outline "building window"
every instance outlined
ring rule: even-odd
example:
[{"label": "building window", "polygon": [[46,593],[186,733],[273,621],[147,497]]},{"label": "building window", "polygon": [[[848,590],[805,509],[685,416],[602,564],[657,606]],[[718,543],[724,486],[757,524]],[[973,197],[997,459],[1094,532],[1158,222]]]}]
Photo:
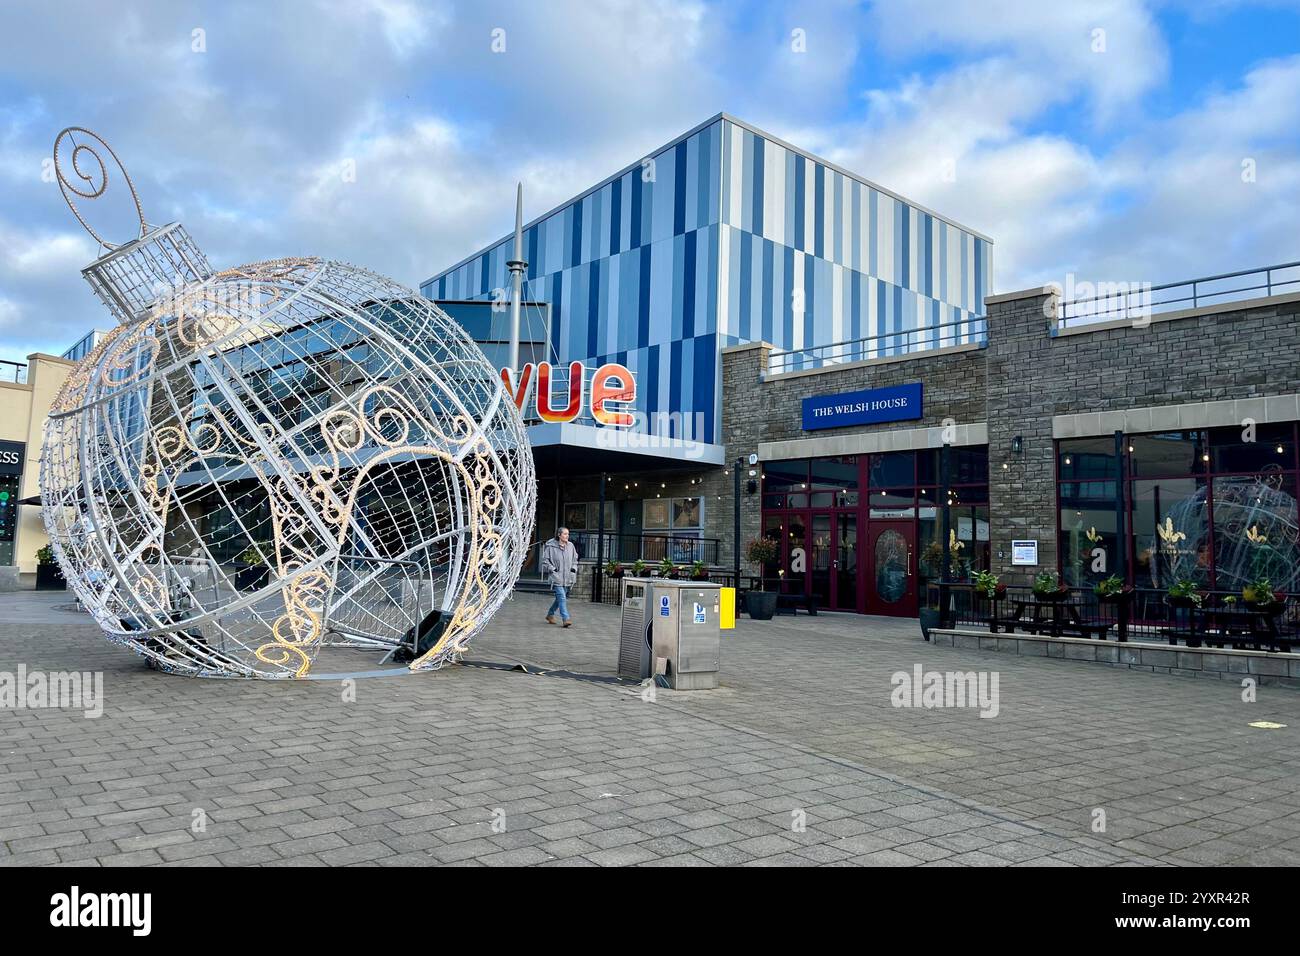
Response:
[{"label": "building window", "polygon": [[[600,526],[600,502],[575,502],[564,505],[564,520],[563,525],[573,531],[581,530],[598,531]],[[605,505],[605,529],[610,532],[618,530],[617,502],[606,500]]]},{"label": "building window", "polygon": [[670,501],[666,499],[645,500],[643,505],[644,513],[644,526],[647,533],[663,533],[669,530],[671,526],[670,517]]},{"label": "building window", "polygon": [[[1300,587],[1300,507],[1297,502],[1300,468],[1297,463],[1297,424],[1287,423],[1124,436],[1117,462],[1113,437],[1058,441],[1059,551],[1062,577],[1073,586],[1090,586],[1117,570],[1121,552],[1126,562],[1125,578],[1136,587],[1163,590],[1179,580],[1190,580],[1205,588],[1235,593],[1259,578],[1267,578],[1277,591],[1293,593]],[[1117,507],[1124,518],[1128,534],[1122,542],[1117,533]]]},{"label": "building window", "polygon": [[[831,554],[829,542],[823,543],[816,528],[854,528],[851,540],[837,530],[840,567],[863,567],[856,552],[859,542],[866,540],[872,522],[913,522],[916,560],[920,585],[940,577],[943,551],[942,532],[945,509],[948,513],[951,575],[961,581],[990,566],[990,528],[987,480],[987,446],[950,448],[950,495],[941,502],[940,453],[934,450],[766,462],[763,467],[763,532],[782,542],[779,560],[763,572],[766,577],[780,576],[783,591],[803,592],[813,584],[805,569],[822,553]],[[833,520],[818,513],[836,511]]]},{"label": "building window", "polygon": [[699,529],[701,525],[701,499],[698,497],[672,498],[672,525],[674,529]]}]

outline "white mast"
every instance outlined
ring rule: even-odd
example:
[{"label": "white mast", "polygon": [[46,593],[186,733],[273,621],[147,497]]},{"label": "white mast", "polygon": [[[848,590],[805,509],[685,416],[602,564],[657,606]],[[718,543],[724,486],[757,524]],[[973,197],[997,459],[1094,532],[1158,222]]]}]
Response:
[{"label": "white mast", "polygon": [[507,266],[512,275],[509,369],[512,383],[517,381],[516,377],[519,368],[520,320],[522,281],[528,263],[523,258],[522,233],[522,182],[517,185],[517,200],[513,258],[507,262]]}]

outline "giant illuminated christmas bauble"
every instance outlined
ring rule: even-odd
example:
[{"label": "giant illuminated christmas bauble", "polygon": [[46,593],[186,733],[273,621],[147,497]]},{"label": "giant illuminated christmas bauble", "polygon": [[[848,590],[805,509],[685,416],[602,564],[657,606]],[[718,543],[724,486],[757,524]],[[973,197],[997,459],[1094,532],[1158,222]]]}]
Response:
[{"label": "giant illuminated christmas bauble", "polygon": [[74,197],[95,198],[106,190],[110,149],[89,131],[73,127],[55,141],[55,162],[64,196],[106,253],[82,272],[119,323],[71,373],[48,418],[40,468],[44,521],[65,578],[110,639],[128,645],[167,670],[205,676],[304,677],[322,646],[333,642],[409,651],[411,669],[430,669],[454,659],[506,598],[520,570],[531,535],[536,489],[532,458],[520,414],[477,344],[438,307],[397,282],[349,265],[317,258],[289,258],[215,272],[180,225],[148,226],[140,214],[140,237],[119,245],[104,242],[77,211]]}]

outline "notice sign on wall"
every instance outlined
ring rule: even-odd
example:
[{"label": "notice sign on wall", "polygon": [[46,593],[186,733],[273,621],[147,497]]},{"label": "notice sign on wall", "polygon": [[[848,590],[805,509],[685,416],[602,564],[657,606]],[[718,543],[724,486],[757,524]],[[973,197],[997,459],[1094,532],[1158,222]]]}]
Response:
[{"label": "notice sign on wall", "polygon": [[1012,540],[1012,566],[1038,566],[1038,540]]},{"label": "notice sign on wall", "polygon": [[802,402],[802,426],[804,431],[847,426],[920,419],[923,415],[921,382],[806,398]]}]

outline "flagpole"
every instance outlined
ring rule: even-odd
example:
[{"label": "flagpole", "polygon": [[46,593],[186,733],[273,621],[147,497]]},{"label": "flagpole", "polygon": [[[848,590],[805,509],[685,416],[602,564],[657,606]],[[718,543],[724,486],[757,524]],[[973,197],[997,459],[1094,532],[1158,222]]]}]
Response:
[{"label": "flagpole", "polygon": [[512,382],[516,383],[519,366],[520,326],[521,299],[523,274],[528,264],[523,259],[522,230],[522,182],[517,187],[516,219],[515,226],[513,258],[506,263],[512,277],[509,370]]}]

